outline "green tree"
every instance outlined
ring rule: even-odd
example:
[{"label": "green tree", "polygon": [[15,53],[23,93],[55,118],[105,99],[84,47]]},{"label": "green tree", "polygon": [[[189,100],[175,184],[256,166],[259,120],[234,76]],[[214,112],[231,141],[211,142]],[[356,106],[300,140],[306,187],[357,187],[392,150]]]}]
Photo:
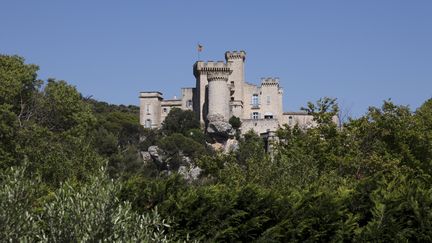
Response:
[{"label": "green tree", "polygon": [[74,132],[87,132],[94,125],[96,120],[91,111],[91,107],[86,103],[84,102],[83,98],[76,88],[68,84],[64,81],[57,81],[53,79],[50,79],[43,91],[43,98],[42,98],[38,113],[38,123],[52,131],[57,132],[62,132],[74,129]]},{"label": "green tree", "polygon": [[0,105],[10,104],[10,111],[16,114],[19,122],[21,124],[23,120],[27,120],[32,116],[34,99],[33,98],[43,81],[37,80],[37,74],[38,66],[31,64],[24,64],[24,58],[17,56],[0,55]]},{"label": "green tree", "polygon": [[241,122],[240,118],[236,117],[237,116],[232,116],[229,120],[229,122],[234,129],[239,129],[241,126]]},{"label": "green tree", "polygon": [[200,128],[200,124],[193,111],[187,110],[182,110],[177,108],[173,108],[169,113],[165,119],[162,125],[161,129],[164,134],[169,135],[175,133],[183,133],[181,134],[187,135],[187,131],[191,129]]}]

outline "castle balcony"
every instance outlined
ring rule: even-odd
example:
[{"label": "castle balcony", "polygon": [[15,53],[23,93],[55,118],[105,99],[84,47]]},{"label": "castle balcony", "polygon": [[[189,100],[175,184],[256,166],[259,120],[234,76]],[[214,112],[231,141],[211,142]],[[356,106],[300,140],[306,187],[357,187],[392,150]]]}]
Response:
[{"label": "castle balcony", "polygon": [[251,109],[260,109],[260,105],[258,104],[251,104]]}]

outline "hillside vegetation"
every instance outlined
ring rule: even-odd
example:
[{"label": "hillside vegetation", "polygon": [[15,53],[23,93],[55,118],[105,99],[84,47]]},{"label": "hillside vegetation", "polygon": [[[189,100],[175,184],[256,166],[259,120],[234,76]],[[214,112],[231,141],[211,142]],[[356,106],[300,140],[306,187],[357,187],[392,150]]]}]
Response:
[{"label": "hillside vegetation", "polygon": [[[309,103],[306,109],[312,115],[319,126],[308,130],[283,126],[277,133],[281,141],[274,144],[271,156],[264,151],[263,141],[255,133],[248,133],[239,139],[238,149],[229,153],[215,152],[208,144],[212,139],[203,133],[190,111],[173,110],[160,130],[147,130],[138,124],[139,107],[112,105],[82,96],[76,89],[65,81],[50,79],[45,82],[37,78],[37,65],[26,64],[23,57],[0,55],[0,239],[7,241],[38,241],[55,242],[96,241],[126,241],[163,242],[192,240],[209,242],[304,242],[351,241],[366,242],[408,241],[431,242],[432,236],[432,98],[415,111],[385,100],[381,107],[371,107],[361,118],[348,120],[340,130],[330,119],[338,110],[335,100],[324,98],[315,103]],[[166,165],[172,168],[178,166],[183,156],[187,156],[203,171],[197,180],[191,181],[174,172],[168,173],[156,164],[143,160],[141,153],[154,144],[170,155]]]}]

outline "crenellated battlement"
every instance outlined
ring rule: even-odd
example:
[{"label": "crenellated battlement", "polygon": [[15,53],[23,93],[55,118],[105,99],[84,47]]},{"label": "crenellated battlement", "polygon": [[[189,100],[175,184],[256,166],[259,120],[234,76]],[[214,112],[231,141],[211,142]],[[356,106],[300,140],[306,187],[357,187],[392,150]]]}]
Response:
[{"label": "crenellated battlement", "polygon": [[261,86],[279,86],[279,78],[277,77],[268,77],[264,78],[261,78]]},{"label": "crenellated battlement", "polygon": [[225,58],[228,63],[229,60],[238,59],[242,59],[244,61],[246,57],[246,52],[242,50],[240,51],[234,51],[230,52],[230,51],[225,52]]},{"label": "crenellated battlement", "polygon": [[209,61],[207,62],[199,61],[194,64],[194,74],[197,78],[197,75],[205,73],[214,72],[232,72],[231,65],[231,63],[226,63],[222,61]]},{"label": "crenellated battlement", "polygon": [[263,77],[258,84],[247,83],[245,77],[245,63],[246,51],[226,51],[224,57],[225,61],[196,61],[193,65],[193,71],[196,86],[191,88],[183,88],[179,99],[168,100],[164,100],[161,93],[153,91],[140,93],[140,122],[145,126],[151,128],[156,128],[160,127],[172,108],[178,108],[186,110],[192,110],[200,121],[203,127],[209,124],[208,116],[214,116],[223,117],[223,121],[228,122],[230,117],[235,116],[239,118],[242,122],[241,132],[244,133],[251,129],[260,134],[268,134],[277,130],[279,126],[296,122],[300,124],[307,122],[310,117],[306,116],[296,116],[295,121],[289,120],[289,116],[283,114],[283,91],[282,84],[278,77]]},{"label": "crenellated battlement", "polygon": [[230,75],[232,71],[230,70],[228,71],[216,71],[208,72],[207,77],[207,78],[209,82],[214,81],[228,81],[229,75]]}]

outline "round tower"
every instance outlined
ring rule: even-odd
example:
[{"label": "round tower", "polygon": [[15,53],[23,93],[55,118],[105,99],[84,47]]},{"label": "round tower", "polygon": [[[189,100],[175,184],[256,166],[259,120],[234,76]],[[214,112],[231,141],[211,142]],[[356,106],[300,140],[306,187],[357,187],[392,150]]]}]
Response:
[{"label": "round tower", "polygon": [[228,80],[230,71],[220,71],[210,72],[207,74],[208,86],[208,115],[223,115],[224,120],[228,121],[230,112],[229,102],[230,100],[230,92],[228,84]]}]

